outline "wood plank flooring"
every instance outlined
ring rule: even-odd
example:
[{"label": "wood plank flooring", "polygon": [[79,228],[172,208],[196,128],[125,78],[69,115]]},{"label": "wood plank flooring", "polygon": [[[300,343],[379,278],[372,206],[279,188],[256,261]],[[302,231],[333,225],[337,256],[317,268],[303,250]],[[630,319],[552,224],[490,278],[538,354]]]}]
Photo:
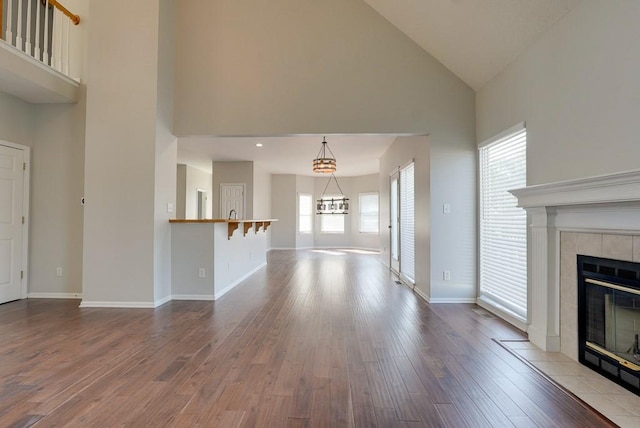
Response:
[{"label": "wood plank flooring", "polygon": [[79,309],[77,300],[26,300],[0,305],[0,427],[24,426],[241,427],[586,427],[613,426],[545,380],[491,339],[523,339],[522,334],[499,320],[483,318],[472,311],[473,305],[428,305],[405,286],[397,284],[375,255],[338,251],[270,251],[267,266],[216,302],[174,301],[155,309]]}]

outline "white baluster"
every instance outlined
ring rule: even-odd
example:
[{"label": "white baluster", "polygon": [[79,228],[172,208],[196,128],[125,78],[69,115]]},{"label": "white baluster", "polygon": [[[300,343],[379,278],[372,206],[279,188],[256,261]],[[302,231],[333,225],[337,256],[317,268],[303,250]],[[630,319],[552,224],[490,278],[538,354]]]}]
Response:
[{"label": "white baluster", "polygon": [[40,25],[41,5],[41,1],[38,0],[36,3],[37,4],[36,11],[36,25],[35,44],[34,57],[39,60],[41,60],[40,37]]},{"label": "white baluster", "polygon": [[44,63],[49,65],[49,0],[46,0],[45,4],[44,21],[44,37],[43,56],[42,60]]},{"label": "white baluster", "polygon": [[59,71],[60,71],[61,40],[60,39],[62,33],[60,29],[61,22],[59,18],[60,12],[56,9],[54,9],[52,15],[53,19],[52,26],[52,36],[51,63],[51,67]]},{"label": "white baluster", "polygon": [[16,42],[15,46],[23,52],[24,47],[23,45],[22,30],[22,20],[23,10],[22,6],[23,0],[18,0],[17,9],[17,15],[16,38]]},{"label": "white baluster", "polygon": [[5,41],[13,45],[12,21],[12,1],[8,1],[7,3],[6,28],[5,37]]},{"label": "white baluster", "polygon": [[65,42],[64,59],[64,66],[63,73],[68,76],[70,76],[70,33],[71,21],[65,18],[64,23],[64,38]]},{"label": "white baluster", "polygon": [[27,0],[27,17],[26,24],[27,22],[26,35],[25,52],[29,54],[29,55],[33,55],[32,48],[31,38],[32,22],[32,0]]}]

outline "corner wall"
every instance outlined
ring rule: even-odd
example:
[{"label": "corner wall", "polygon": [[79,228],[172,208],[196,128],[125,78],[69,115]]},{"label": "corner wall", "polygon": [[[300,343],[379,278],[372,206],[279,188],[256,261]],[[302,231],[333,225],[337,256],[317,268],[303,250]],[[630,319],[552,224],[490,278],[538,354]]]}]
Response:
[{"label": "corner wall", "polygon": [[480,90],[477,95],[478,142],[483,141],[522,121],[527,121],[527,186],[637,169],[640,152],[637,129],[640,100],[640,56],[636,54],[640,31],[638,20],[640,13],[640,1],[617,1],[609,2],[588,0],[583,2],[548,31],[509,67]]}]

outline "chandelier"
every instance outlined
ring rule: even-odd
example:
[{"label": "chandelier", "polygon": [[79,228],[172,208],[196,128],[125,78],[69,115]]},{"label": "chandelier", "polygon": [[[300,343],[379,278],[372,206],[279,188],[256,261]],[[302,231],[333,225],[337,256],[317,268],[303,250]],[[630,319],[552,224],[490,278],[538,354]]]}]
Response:
[{"label": "chandelier", "polygon": [[[313,172],[318,173],[334,173],[336,170],[336,160],[326,141],[326,140],[323,136],[323,141],[319,152],[317,156],[313,161]],[[327,151],[329,152],[330,156],[327,155]]]},{"label": "chandelier", "polygon": [[[342,191],[335,175],[332,173],[321,195],[321,198],[317,200],[316,210],[316,214],[348,214],[349,204],[349,200]],[[326,193],[328,187],[332,179],[334,180],[340,193],[340,196],[327,196]]]}]

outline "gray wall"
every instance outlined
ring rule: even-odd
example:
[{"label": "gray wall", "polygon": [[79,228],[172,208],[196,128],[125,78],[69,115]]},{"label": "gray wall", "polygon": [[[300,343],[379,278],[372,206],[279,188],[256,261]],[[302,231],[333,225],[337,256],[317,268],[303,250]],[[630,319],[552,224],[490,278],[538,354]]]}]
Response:
[{"label": "gray wall", "polygon": [[585,1],[554,26],[515,62],[477,93],[478,142],[483,141],[520,122],[527,121],[527,183],[531,185],[610,173],[638,168],[637,156],[640,152],[637,127],[640,110],[640,57],[638,53],[640,1],[600,1]]},{"label": "gray wall", "polygon": [[254,166],[253,162],[247,161],[241,161],[237,162],[213,162],[213,187],[212,191],[213,195],[213,218],[227,218],[229,214],[220,212],[220,184],[245,184],[245,212],[243,217],[249,219],[253,219],[253,204]]},{"label": "gray wall", "polygon": [[296,247],[296,227],[297,221],[296,214],[297,210],[296,189],[296,175],[291,175],[274,174],[271,176],[272,198],[271,209],[272,217],[279,220],[273,223],[270,229],[271,233],[271,247],[291,249]]},{"label": "gray wall", "polygon": [[353,0],[298,1],[284,0],[278,2],[211,0],[206,2],[182,2],[177,11],[176,110],[176,135],[268,135],[346,133],[432,133],[447,123],[453,133],[474,141],[474,91],[364,2]]}]

